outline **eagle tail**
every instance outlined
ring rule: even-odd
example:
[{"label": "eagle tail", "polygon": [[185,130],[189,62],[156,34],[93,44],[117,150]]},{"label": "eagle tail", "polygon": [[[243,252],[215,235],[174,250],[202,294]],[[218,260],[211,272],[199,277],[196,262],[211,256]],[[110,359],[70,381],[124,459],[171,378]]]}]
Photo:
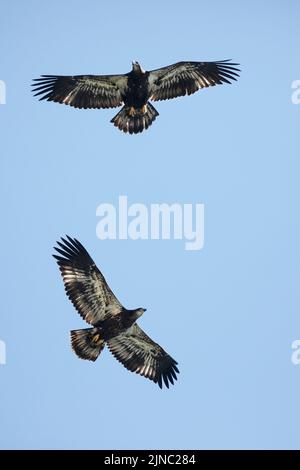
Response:
[{"label": "eagle tail", "polygon": [[105,341],[101,337],[98,328],[89,328],[87,329],[72,330],[71,333],[70,331],[72,348],[77,356],[83,359],[94,361],[98,358],[105,345]]},{"label": "eagle tail", "polygon": [[136,134],[141,132],[149,127],[159,114],[150,102],[149,102],[141,108],[137,108],[126,106],[123,107],[120,111],[111,121],[112,123],[122,131],[126,133],[128,132],[131,134]]}]

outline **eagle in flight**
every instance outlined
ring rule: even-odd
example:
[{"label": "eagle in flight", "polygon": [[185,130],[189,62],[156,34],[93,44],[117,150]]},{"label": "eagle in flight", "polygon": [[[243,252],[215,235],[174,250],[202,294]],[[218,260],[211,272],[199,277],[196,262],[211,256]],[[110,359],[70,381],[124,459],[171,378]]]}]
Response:
[{"label": "eagle in flight", "polygon": [[59,266],[67,295],[82,318],[93,327],[71,331],[71,344],[74,351],[80,358],[95,361],[98,357],[106,344],[113,355],[129,370],[137,373],[155,382],[162,388],[163,381],[168,389],[169,383],[173,384],[179,372],[176,361],[169,355],[138,326],[136,322],[147,309],[141,308],[130,310],[124,308],[111,290],[102,274],[86,250],[79,241],[68,236],[67,239],[62,238],[62,242],[57,242],[58,246],[54,248],[59,254],[53,254]]},{"label": "eagle in flight", "polygon": [[141,132],[149,127],[159,114],[150,102],[169,99],[192,94],[200,89],[219,84],[228,83],[237,79],[239,70],[236,66],[240,65],[227,60],[207,62],[180,62],[158,69],[150,71],[144,71],[138,62],[132,62],[132,69],[129,73],[121,75],[83,75],[71,76],[43,75],[39,78],[34,80],[33,88],[34,96],[41,95],[40,100],[48,100],[72,106],[76,108],[112,108],[124,105],[111,122],[122,131],[134,134]]}]

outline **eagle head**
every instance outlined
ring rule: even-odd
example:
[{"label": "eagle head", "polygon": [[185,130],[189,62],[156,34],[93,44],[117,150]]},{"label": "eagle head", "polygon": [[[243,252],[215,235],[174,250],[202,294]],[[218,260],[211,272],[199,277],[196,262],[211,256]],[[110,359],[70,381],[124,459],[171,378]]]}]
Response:
[{"label": "eagle head", "polygon": [[144,73],[144,70],[143,70],[138,62],[139,61],[133,61],[132,64],[132,71],[136,72],[137,73]]},{"label": "eagle head", "polygon": [[144,308],[140,308],[136,309],[127,311],[131,319],[135,321],[136,320],[143,315],[143,313],[147,310]]},{"label": "eagle head", "polygon": [[137,316],[139,317],[143,315],[143,313],[148,309],[142,308],[138,308],[136,311]]}]

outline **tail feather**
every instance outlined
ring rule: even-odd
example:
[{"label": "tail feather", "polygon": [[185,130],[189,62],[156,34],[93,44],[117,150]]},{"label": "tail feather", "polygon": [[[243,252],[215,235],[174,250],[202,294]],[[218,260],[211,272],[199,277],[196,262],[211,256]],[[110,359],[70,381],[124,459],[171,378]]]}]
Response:
[{"label": "tail feather", "polygon": [[71,336],[71,342],[72,348],[79,358],[94,361],[98,358],[105,345],[105,341],[101,339],[99,332],[97,328],[90,328],[86,329],[73,330],[70,332]]},{"label": "tail feather", "polygon": [[136,109],[125,106],[121,109],[117,115],[110,121],[121,130],[126,133],[135,134],[141,132],[149,127],[159,114],[149,101],[144,107]]}]

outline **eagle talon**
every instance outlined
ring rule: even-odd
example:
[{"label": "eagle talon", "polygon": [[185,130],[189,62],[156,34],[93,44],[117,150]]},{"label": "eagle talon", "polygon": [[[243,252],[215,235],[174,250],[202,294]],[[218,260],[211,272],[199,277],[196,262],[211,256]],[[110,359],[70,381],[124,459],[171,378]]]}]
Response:
[{"label": "eagle talon", "polygon": [[129,116],[135,116],[136,112],[136,111],[134,107],[130,107],[129,113],[128,111]]},{"label": "eagle talon", "polygon": [[100,336],[101,335],[97,334],[92,338],[92,342],[96,344],[99,342]]}]

